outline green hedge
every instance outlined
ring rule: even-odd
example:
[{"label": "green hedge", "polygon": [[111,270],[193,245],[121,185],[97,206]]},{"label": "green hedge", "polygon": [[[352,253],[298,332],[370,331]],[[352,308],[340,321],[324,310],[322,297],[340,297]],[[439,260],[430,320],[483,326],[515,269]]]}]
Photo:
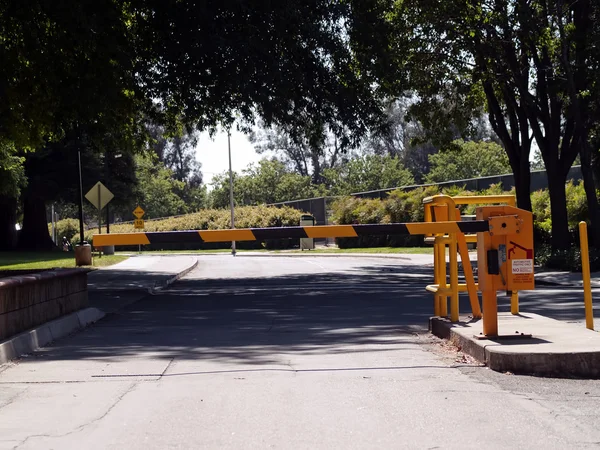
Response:
[{"label": "green hedge", "polygon": [[[158,231],[207,230],[225,229],[230,228],[230,209],[206,209],[198,212],[182,216],[145,222],[145,231],[151,232]],[[248,206],[235,208],[235,222],[236,228],[252,228],[298,226],[301,215],[307,213],[288,207]],[[237,248],[248,249],[258,249],[262,248],[275,249],[289,248],[299,244],[299,239],[279,239],[275,240],[240,242],[236,244]],[[143,249],[154,250],[180,250],[203,249],[230,248],[230,243],[201,243],[146,245]],[[79,243],[79,227],[77,219],[66,219],[57,222],[59,240],[65,235],[74,244]],[[111,233],[135,232],[132,222],[127,224],[113,224],[110,228]],[[85,240],[93,244],[93,235],[98,232],[97,228],[85,230]],[[102,232],[107,232],[104,226]],[[128,247],[119,247],[124,250]],[[138,247],[130,247],[134,249]]]},{"label": "green hedge", "polygon": [[[364,224],[410,222],[420,222],[424,220],[423,198],[441,193],[452,196],[463,195],[488,195],[515,194],[514,189],[506,193],[499,184],[478,192],[468,191],[460,187],[453,187],[440,190],[437,186],[415,189],[410,191],[394,190],[384,200],[347,197],[340,198],[332,206],[334,222],[338,224]],[[537,262],[549,267],[562,268],[578,268],[580,259],[579,250],[576,244],[570,251],[552,255],[550,249],[551,215],[549,194],[546,189],[532,193],[532,206],[534,217],[534,231]],[[576,183],[569,181],[566,186],[568,223],[573,242],[579,243],[578,228],[579,221],[588,219],[587,203],[583,183]],[[340,248],[391,246],[423,246],[423,236],[395,236],[344,238],[336,239]],[[600,269],[600,250],[590,249],[592,267]],[[476,205],[461,205],[461,214],[475,214]]]}]

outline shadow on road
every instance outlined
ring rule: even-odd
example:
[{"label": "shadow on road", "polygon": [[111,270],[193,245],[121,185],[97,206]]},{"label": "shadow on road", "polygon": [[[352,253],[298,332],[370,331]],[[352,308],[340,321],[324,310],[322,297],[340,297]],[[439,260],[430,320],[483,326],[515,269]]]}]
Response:
[{"label": "shadow on road", "polygon": [[[423,289],[432,282],[432,268],[428,266],[405,265],[396,263],[358,266],[339,271],[293,274],[272,277],[240,278],[183,279],[156,295],[144,295],[141,299],[80,333],[56,343],[37,354],[46,360],[99,359],[117,361],[129,357],[197,360],[253,364],[281,364],[285,354],[303,355],[322,354],[332,355],[365,352],[401,351],[423,341],[419,335],[427,332],[428,319],[433,313],[433,297]],[[582,320],[583,303],[574,298],[573,289],[521,293],[521,311],[534,312],[563,320]],[[464,315],[470,312],[468,296],[460,295],[460,310]],[[499,296],[500,311],[509,311],[509,298]]]},{"label": "shadow on road", "polygon": [[44,360],[101,359],[116,360],[131,356],[214,360],[261,364],[281,362],[281,353],[309,354],[320,353],[334,354],[370,351],[383,352],[405,348],[418,340],[417,333],[426,332],[428,319],[432,312],[432,296],[423,289],[432,279],[430,267],[391,264],[374,267],[358,267],[342,272],[290,275],[266,278],[183,279],[158,295],[149,295],[91,327],[42,351],[40,355]]}]

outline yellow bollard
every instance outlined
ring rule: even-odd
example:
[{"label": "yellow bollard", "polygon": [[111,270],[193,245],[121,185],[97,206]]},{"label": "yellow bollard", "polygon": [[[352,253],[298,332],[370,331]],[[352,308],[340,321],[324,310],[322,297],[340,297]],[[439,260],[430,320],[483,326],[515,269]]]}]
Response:
[{"label": "yellow bollard", "polygon": [[496,291],[490,290],[482,291],[483,315],[483,334],[486,336],[498,336],[498,322],[497,299],[497,295]]},{"label": "yellow bollard", "polygon": [[594,321],[592,298],[590,272],[588,241],[587,230],[587,225],[585,221],[581,221],[579,224],[580,238],[580,247],[582,268],[582,272],[584,292],[584,298],[586,322],[586,327],[591,330],[594,330],[593,319]]},{"label": "yellow bollard", "polygon": [[520,314],[519,313],[519,300],[518,291],[512,291],[511,296],[511,314],[516,315]]},{"label": "yellow bollard", "polygon": [[449,255],[450,275],[451,297],[450,305],[451,317],[452,322],[459,322],[459,302],[458,279],[458,254],[456,233],[450,233]]},{"label": "yellow bollard", "polygon": [[[440,289],[444,289],[447,287],[446,274],[446,252],[445,250],[446,246],[444,242],[442,237],[436,237],[438,258],[438,281]],[[446,317],[448,313],[447,310],[447,294],[443,294],[438,297],[440,297],[440,308],[439,312],[440,317]]]},{"label": "yellow bollard", "polygon": [[[438,252],[437,248],[438,244],[436,239],[433,246],[434,254],[434,284],[439,285],[439,269]],[[439,295],[435,293],[434,298],[434,316],[441,316],[440,312],[441,308],[441,299]]]}]

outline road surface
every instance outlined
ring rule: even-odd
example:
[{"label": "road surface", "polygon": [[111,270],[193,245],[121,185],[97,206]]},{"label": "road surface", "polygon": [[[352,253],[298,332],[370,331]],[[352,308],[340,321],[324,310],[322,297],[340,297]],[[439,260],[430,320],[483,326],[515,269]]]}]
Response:
[{"label": "road surface", "polygon": [[[596,381],[543,379],[494,373],[463,356],[427,334],[427,320],[432,311],[432,297],[423,290],[433,276],[427,257],[386,260],[374,258],[262,257],[201,256],[197,268],[158,295],[149,295],[91,327],[18,362],[3,366],[0,375],[0,448],[39,449],[296,448],[357,448],[464,449],[485,447],[495,449],[538,448],[597,448],[599,444],[600,383]],[[565,320],[578,320],[577,311],[567,313],[557,304],[575,302],[567,290],[547,289],[522,297],[523,308],[551,311]]]}]

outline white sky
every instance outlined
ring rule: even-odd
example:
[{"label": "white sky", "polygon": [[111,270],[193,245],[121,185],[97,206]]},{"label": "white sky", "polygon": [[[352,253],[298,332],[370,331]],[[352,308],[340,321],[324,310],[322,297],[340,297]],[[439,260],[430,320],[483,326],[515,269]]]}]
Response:
[{"label": "white sky", "polygon": [[[203,179],[205,184],[209,184],[215,175],[229,170],[227,132],[223,131],[217,133],[212,140],[207,132],[201,133],[196,149],[196,155],[197,159],[202,165],[201,169],[203,174]],[[239,173],[251,163],[259,161],[262,157],[256,153],[253,146],[249,141],[246,135],[235,130],[231,131],[231,144],[232,170]],[[209,190],[213,187],[209,185]]]},{"label": "white sky", "polygon": [[[215,135],[213,139],[210,138],[208,132],[201,133],[196,149],[196,155],[197,159],[202,165],[202,170],[204,183],[208,185],[209,190],[212,189],[211,182],[214,175],[228,171],[229,166],[228,157],[228,151],[227,134],[224,130]],[[259,160],[266,155],[260,155],[256,153],[253,146],[250,142],[245,134],[233,129],[231,133],[231,143],[232,165],[233,171],[239,173],[251,163],[260,161]],[[532,150],[530,154],[530,160],[533,161],[537,146],[534,140],[532,144]]]}]

